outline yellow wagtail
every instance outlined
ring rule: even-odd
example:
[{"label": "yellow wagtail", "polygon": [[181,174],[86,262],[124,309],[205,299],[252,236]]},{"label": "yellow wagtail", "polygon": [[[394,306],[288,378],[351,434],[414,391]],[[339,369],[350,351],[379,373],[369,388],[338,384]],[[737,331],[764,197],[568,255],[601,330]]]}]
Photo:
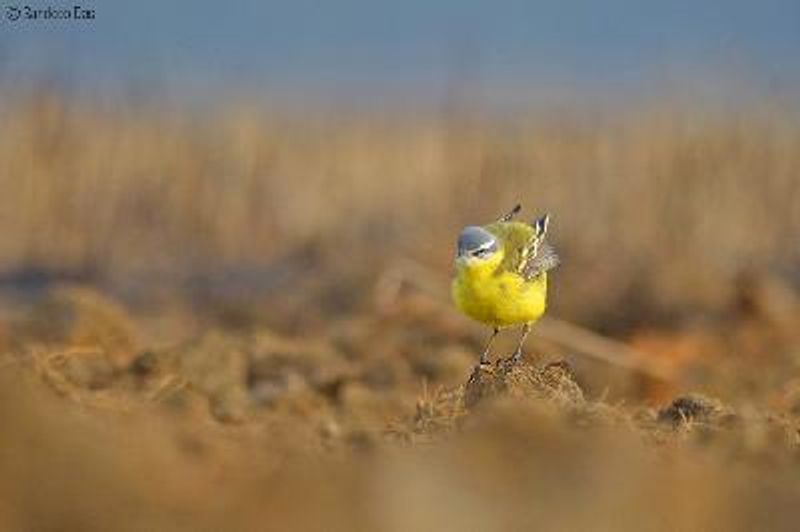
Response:
[{"label": "yellow wagtail", "polygon": [[519,205],[493,223],[483,226],[468,226],[462,230],[458,240],[456,262],[456,274],[452,284],[452,296],[457,306],[464,314],[491,327],[493,331],[480,358],[480,364],[488,363],[489,351],[493,340],[501,329],[522,324],[521,337],[512,358],[515,363],[521,359],[523,345],[532,325],[543,315],[546,307],[547,285],[547,271],[557,266],[560,261],[552,248],[545,241],[549,218],[547,214],[530,224],[512,220],[522,207]]}]

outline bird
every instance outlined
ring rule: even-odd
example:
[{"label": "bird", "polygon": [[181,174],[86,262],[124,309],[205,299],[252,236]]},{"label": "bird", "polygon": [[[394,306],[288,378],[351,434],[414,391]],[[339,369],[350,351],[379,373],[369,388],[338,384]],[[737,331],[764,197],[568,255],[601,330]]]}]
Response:
[{"label": "bird", "polygon": [[534,323],[544,314],[547,304],[548,272],[559,265],[560,260],[553,247],[545,241],[550,218],[547,213],[530,223],[513,220],[522,208],[518,203],[514,208],[493,222],[483,226],[471,225],[465,227],[458,237],[455,261],[455,274],[451,286],[451,294],[457,308],[467,316],[491,327],[492,332],[480,357],[480,365],[488,364],[491,345],[500,330],[521,325],[521,336],[511,359],[516,364],[522,359],[523,345]]}]

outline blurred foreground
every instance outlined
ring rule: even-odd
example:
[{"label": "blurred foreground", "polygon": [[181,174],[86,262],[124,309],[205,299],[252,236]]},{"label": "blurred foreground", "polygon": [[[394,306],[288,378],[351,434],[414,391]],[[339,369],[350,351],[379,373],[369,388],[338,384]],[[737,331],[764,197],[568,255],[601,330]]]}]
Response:
[{"label": "blurred foreground", "polygon": [[[695,109],[654,110],[615,118],[525,116],[492,120],[457,113],[438,117],[304,117],[249,108],[200,116],[153,109],[106,109],[75,104],[45,94],[3,109],[0,125],[0,232],[0,529],[374,530],[647,529],[683,530],[790,529],[796,523],[800,440],[800,276],[800,119],[788,112],[702,113]],[[528,217],[546,210],[553,214],[552,234],[565,263],[553,278],[551,316],[535,329],[524,366],[473,368],[487,331],[455,313],[447,295],[454,238],[463,224],[489,221],[520,200]],[[509,332],[496,347],[496,359],[508,353],[514,338]]]}]

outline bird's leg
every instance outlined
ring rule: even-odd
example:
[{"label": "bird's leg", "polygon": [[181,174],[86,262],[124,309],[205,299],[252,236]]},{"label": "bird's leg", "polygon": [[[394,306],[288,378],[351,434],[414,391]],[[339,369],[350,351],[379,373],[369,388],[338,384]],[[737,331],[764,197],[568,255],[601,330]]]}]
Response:
[{"label": "bird's leg", "polygon": [[489,338],[483,351],[480,357],[480,363],[481,365],[489,363],[489,351],[493,341],[499,332],[499,328],[494,328],[492,334]]},{"label": "bird's leg", "polygon": [[513,354],[511,359],[514,364],[519,363],[522,357],[523,345],[531,329],[531,325],[527,323],[523,325],[521,335],[517,346]]}]

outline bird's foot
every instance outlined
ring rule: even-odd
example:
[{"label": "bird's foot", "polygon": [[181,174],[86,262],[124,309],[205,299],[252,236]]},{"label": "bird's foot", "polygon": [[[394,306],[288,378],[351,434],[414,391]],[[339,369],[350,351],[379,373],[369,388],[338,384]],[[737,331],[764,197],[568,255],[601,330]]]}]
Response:
[{"label": "bird's foot", "polygon": [[512,355],[510,361],[511,359],[512,364],[517,364],[521,362],[523,355],[522,351],[521,349],[517,349]]}]

